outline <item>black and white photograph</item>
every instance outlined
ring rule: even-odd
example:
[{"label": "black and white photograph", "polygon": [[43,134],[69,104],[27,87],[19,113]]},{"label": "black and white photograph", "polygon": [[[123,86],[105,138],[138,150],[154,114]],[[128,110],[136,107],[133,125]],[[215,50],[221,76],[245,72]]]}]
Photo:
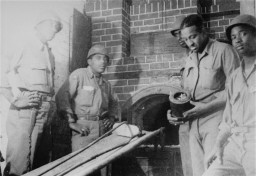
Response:
[{"label": "black and white photograph", "polygon": [[256,0],[0,0],[0,156],[0,176],[217,176],[256,176]]}]

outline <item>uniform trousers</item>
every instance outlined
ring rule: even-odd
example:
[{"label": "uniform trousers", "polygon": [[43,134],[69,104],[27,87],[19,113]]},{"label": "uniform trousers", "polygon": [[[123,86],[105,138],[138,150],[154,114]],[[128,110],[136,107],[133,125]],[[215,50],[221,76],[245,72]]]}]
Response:
[{"label": "uniform trousers", "polygon": [[[204,174],[204,176],[255,176],[256,174],[256,144],[255,131],[250,133],[244,134],[243,133],[235,134],[231,137],[227,145],[225,146],[223,156],[223,164],[221,165],[218,161],[214,161],[207,171]],[[236,141],[241,141],[241,144],[240,142]]]},{"label": "uniform trousers", "polygon": [[191,156],[193,172],[193,176],[202,176],[205,171],[208,168],[205,164],[208,156],[213,149],[214,144],[215,144],[219,129],[218,128],[222,118],[222,112],[224,111],[219,111],[210,115],[193,120],[190,131],[189,137]]},{"label": "uniform trousers", "polygon": [[[8,115],[7,123],[6,127],[7,129],[8,145],[7,143],[6,165],[4,173],[6,175],[21,175],[31,170],[33,167],[34,156],[38,147],[40,144],[41,138],[43,131],[45,125],[50,114],[51,102],[42,101],[38,109],[22,109],[18,110],[11,105]],[[35,118],[35,120],[32,119]]]},{"label": "uniform trousers", "polygon": [[192,176],[193,171],[192,170],[192,166],[191,155],[189,141],[189,133],[190,127],[189,122],[183,123],[185,124],[180,125],[179,130],[179,138],[180,148],[182,164],[183,175],[186,176]]}]

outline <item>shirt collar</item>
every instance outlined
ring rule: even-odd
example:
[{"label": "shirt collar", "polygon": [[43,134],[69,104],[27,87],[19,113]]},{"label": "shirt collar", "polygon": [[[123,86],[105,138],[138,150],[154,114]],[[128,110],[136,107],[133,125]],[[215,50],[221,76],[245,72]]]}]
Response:
[{"label": "shirt collar", "polygon": [[90,66],[88,66],[87,69],[88,73],[90,78],[93,79],[95,77],[99,78],[100,80],[102,77],[102,75],[100,74],[97,76],[93,73]]}]

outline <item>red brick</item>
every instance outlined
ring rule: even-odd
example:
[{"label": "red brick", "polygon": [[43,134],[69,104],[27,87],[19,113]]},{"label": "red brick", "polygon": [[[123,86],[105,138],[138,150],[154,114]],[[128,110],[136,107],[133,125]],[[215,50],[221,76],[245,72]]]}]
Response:
[{"label": "red brick", "polygon": [[103,10],[102,12],[102,16],[108,16],[112,15],[112,10]]},{"label": "red brick", "polygon": [[[170,1],[165,1],[165,10],[167,10],[171,9]],[[160,3],[160,5],[161,5],[161,4]]]},{"label": "red brick", "polygon": [[148,20],[144,20],[144,25],[150,25],[154,24],[154,19],[150,19]]},{"label": "red brick", "polygon": [[154,26],[149,26],[141,27],[140,30],[143,31],[152,31],[159,30],[159,25],[152,25]]},{"label": "red brick", "polygon": [[180,10],[169,10],[171,11],[166,11],[164,15],[165,17],[169,16],[173,16],[178,15],[180,14]]},{"label": "red brick", "polygon": [[108,67],[107,70],[109,72],[123,72],[127,71],[127,66],[110,66],[112,67]]},{"label": "red brick", "polygon": [[105,31],[106,30],[94,30],[93,32],[92,30],[92,35],[95,36],[100,35],[104,35]]},{"label": "red brick", "polygon": [[149,84],[149,78],[142,78],[138,79],[134,79],[128,80],[128,85],[132,85],[145,84]]},{"label": "red brick", "polygon": [[158,13],[152,13],[148,14],[143,14],[139,15],[139,19],[141,20],[154,18],[158,18]]},{"label": "red brick", "polygon": [[177,0],[171,0],[172,9],[177,9]]},{"label": "red brick", "polygon": [[105,22],[105,17],[100,17],[98,18],[92,18],[92,22],[95,23],[100,23]]},{"label": "red brick", "polygon": [[101,36],[101,41],[107,41],[111,40],[111,36],[107,35],[103,35],[105,36]]},{"label": "red brick", "polygon": [[118,98],[118,99],[122,101],[122,100],[126,100],[130,98],[132,96],[129,94],[117,94]]},{"label": "red brick", "polygon": [[127,80],[125,79],[120,79],[118,80],[111,80],[109,81],[112,85],[117,86],[126,86],[127,84]]},{"label": "red brick", "polygon": [[139,16],[137,15],[131,15],[130,17],[131,21],[134,21],[139,19]]},{"label": "red brick", "polygon": [[100,9],[101,5],[101,2],[100,1],[96,1],[95,6],[95,10],[102,10]]},{"label": "red brick", "polygon": [[139,86],[135,86],[135,91],[138,90],[139,90],[149,85],[137,85]]},{"label": "red brick", "polygon": [[[116,46],[112,46],[111,48],[111,52],[114,53],[120,53],[122,50],[122,46],[120,45]],[[121,40],[120,42],[122,42]]]},{"label": "red brick", "polygon": [[106,20],[109,21],[115,21],[122,20],[122,15],[117,15],[113,16],[110,16],[106,17]]},{"label": "red brick", "polygon": [[122,35],[120,34],[115,34],[117,35],[112,35],[112,40],[118,40],[122,38]]},{"label": "red brick", "polygon": [[117,22],[112,22],[112,28],[122,27],[122,21],[115,21]]},{"label": "red brick", "polygon": [[224,30],[223,26],[219,27],[212,27],[211,30],[213,32],[223,32]]},{"label": "red brick", "polygon": [[135,87],[133,86],[125,86],[123,90],[124,90],[124,93],[129,93],[135,91]]},{"label": "red brick", "polygon": [[153,12],[159,11],[158,10],[158,2],[152,2],[153,4]]},{"label": "red brick", "polygon": [[192,0],[192,6],[197,6],[197,0]]},{"label": "red brick", "polygon": [[183,60],[181,61],[171,62],[170,64],[170,68],[183,68],[181,67],[185,66],[185,61]]},{"label": "red brick", "polygon": [[175,17],[171,16],[173,17],[166,17],[166,23],[168,23],[173,22],[171,23],[175,22]]},{"label": "red brick", "polygon": [[167,54],[163,55],[163,62],[173,61],[173,58],[172,54]]},{"label": "red brick", "polygon": [[145,5],[147,4],[141,4],[140,7],[140,14],[142,14],[146,12],[146,10]]},{"label": "red brick", "polygon": [[190,0],[185,0],[185,7],[190,7]]},{"label": "red brick", "polygon": [[135,57],[135,63],[145,63],[145,57],[143,56],[139,56]]},{"label": "red brick", "polygon": [[220,20],[219,22],[219,26],[228,25],[229,25],[229,20],[227,19],[225,20]]},{"label": "red brick", "polygon": [[101,24],[99,23],[94,24],[92,26],[93,30],[101,29]]},{"label": "red brick", "polygon": [[213,5],[212,8],[213,13],[214,12],[218,12],[218,6],[217,5]]},{"label": "red brick", "polygon": [[134,58],[132,57],[125,57],[124,60],[124,64],[134,64]]},{"label": "red brick", "polygon": [[156,62],[156,56],[154,55],[149,55],[151,56],[146,56],[146,63]]},{"label": "red brick", "polygon": [[186,14],[197,13],[197,7],[193,8],[181,9],[181,14]]},{"label": "red brick", "polygon": [[112,65],[122,65],[123,59],[112,59]]},{"label": "red brick", "polygon": [[225,14],[224,19],[234,18],[239,14],[234,14],[230,15],[226,15]]},{"label": "red brick", "polygon": [[143,21],[134,21],[134,26],[142,26],[143,25]]},{"label": "red brick", "polygon": [[134,14],[139,14],[139,6],[134,6]]},{"label": "red brick", "polygon": [[186,53],[187,52],[182,52],[184,53],[175,53],[173,57],[175,58],[172,60],[176,61],[180,60],[184,60],[188,57]]},{"label": "red brick", "polygon": [[103,0],[102,3],[102,9],[100,10],[106,10],[107,8],[107,0]]},{"label": "red brick", "polygon": [[162,18],[157,18],[159,19],[155,19],[155,24],[161,24],[163,22]]},{"label": "red brick", "polygon": [[106,34],[115,34],[122,33],[122,28],[114,28],[110,29],[106,29]]},{"label": "red brick", "polygon": [[139,27],[132,27],[131,30],[131,34],[135,33],[139,33]]},{"label": "red brick", "polygon": [[169,68],[169,63],[167,62],[163,63],[154,63],[150,64],[150,69],[162,69]]},{"label": "red brick", "polygon": [[208,27],[214,27],[218,26],[218,21],[211,21],[208,23]]},{"label": "red brick", "polygon": [[142,64],[138,65],[128,65],[128,71],[142,70],[149,70],[149,64]]},{"label": "red brick", "polygon": [[134,5],[130,6],[130,15],[133,15],[134,9]]},{"label": "red brick", "polygon": [[113,87],[114,92],[117,93],[123,93],[123,87],[119,87],[115,86],[117,87]]},{"label": "red brick", "polygon": [[85,9],[86,13],[89,12],[96,10],[95,9],[95,3],[93,2],[87,2],[85,5]]},{"label": "red brick", "polygon": [[111,28],[111,23],[109,22],[105,22],[107,23],[102,23],[102,27],[103,29],[106,28]]},{"label": "red brick", "polygon": [[178,8],[184,8],[184,1],[182,0],[178,0]]},{"label": "red brick", "polygon": [[114,15],[121,14],[122,14],[123,9],[121,8],[119,9],[114,9],[113,12]]},{"label": "red brick", "polygon": [[92,42],[95,43],[96,42],[100,42],[101,41],[100,38],[101,37],[95,36],[92,37]]},{"label": "red brick", "polygon": [[157,55],[157,62],[163,62],[163,58],[162,55]]},{"label": "red brick", "polygon": [[108,9],[119,8],[123,7],[122,6],[122,0],[109,0],[108,3]]},{"label": "red brick", "polygon": [[101,16],[101,12],[99,11],[95,12],[88,12],[87,15],[93,17],[100,17]]},{"label": "red brick", "polygon": [[151,11],[151,3],[147,3],[149,4],[146,4],[146,13],[150,13]]}]

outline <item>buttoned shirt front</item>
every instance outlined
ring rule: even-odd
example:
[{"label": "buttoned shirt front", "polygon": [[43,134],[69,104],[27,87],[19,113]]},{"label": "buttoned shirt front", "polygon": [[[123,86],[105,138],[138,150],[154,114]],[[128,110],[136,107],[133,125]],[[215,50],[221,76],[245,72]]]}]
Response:
[{"label": "buttoned shirt front", "polygon": [[208,102],[214,99],[218,96],[223,96],[222,92],[225,88],[225,84],[227,79],[233,71],[234,69],[238,67],[239,63],[239,57],[234,48],[230,45],[210,39],[209,40],[200,56],[199,57],[198,53],[192,52],[189,56],[186,61],[185,69],[183,73],[184,88],[191,92],[192,100],[195,101]]},{"label": "buttoned shirt front", "polygon": [[83,117],[85,115],[89,115],[96,116],[101,114],[103,112],[108,110],[109,114],[114,116],[117,115],[118,107],[118,102],[116,97],[112,90],[110,83],[104,79],[100,75],[98,78],[94,75],[89,67],[86,68],[82,68],[78,69],[71,73],[68,80],[63,84],[58,93],[56,99],[59,110],[64,111],[75,114],[79,117]]},{"label": "buttoned shirt front", "polygon": [[4,87],[15,87],[27,90],[33,90],[53,94],[54,80],[53,80],[55,64],[53,55],[50,49],[47,44],[43,44],[36,36],[32,36],[20,50],[15,53],[13,58],[11,61],[10,68],[7,73],[8,77],[8,83],[5,83]]},{"label": "buttoned shirt front", "polygon": [[[230,83],[227,89],[227,101],[225,109],[223,116],[223,120],[220,126],[220,130],[229,131],[233,134],[233,129],[239,128],[237,129],[246,130],[243,132],[253,134],[255,138],[254,134],[256,126],[256,98],[256,60],[251,70],[247,76],[244,73],[243,61],[241,67],[237,68],[233,74],[231,78]],[[242,146],[241,140],[238,141],[238,143]],[[235,140],[239,140],[236,137]],[[240,132],[242,131],[237,131]]]}]

